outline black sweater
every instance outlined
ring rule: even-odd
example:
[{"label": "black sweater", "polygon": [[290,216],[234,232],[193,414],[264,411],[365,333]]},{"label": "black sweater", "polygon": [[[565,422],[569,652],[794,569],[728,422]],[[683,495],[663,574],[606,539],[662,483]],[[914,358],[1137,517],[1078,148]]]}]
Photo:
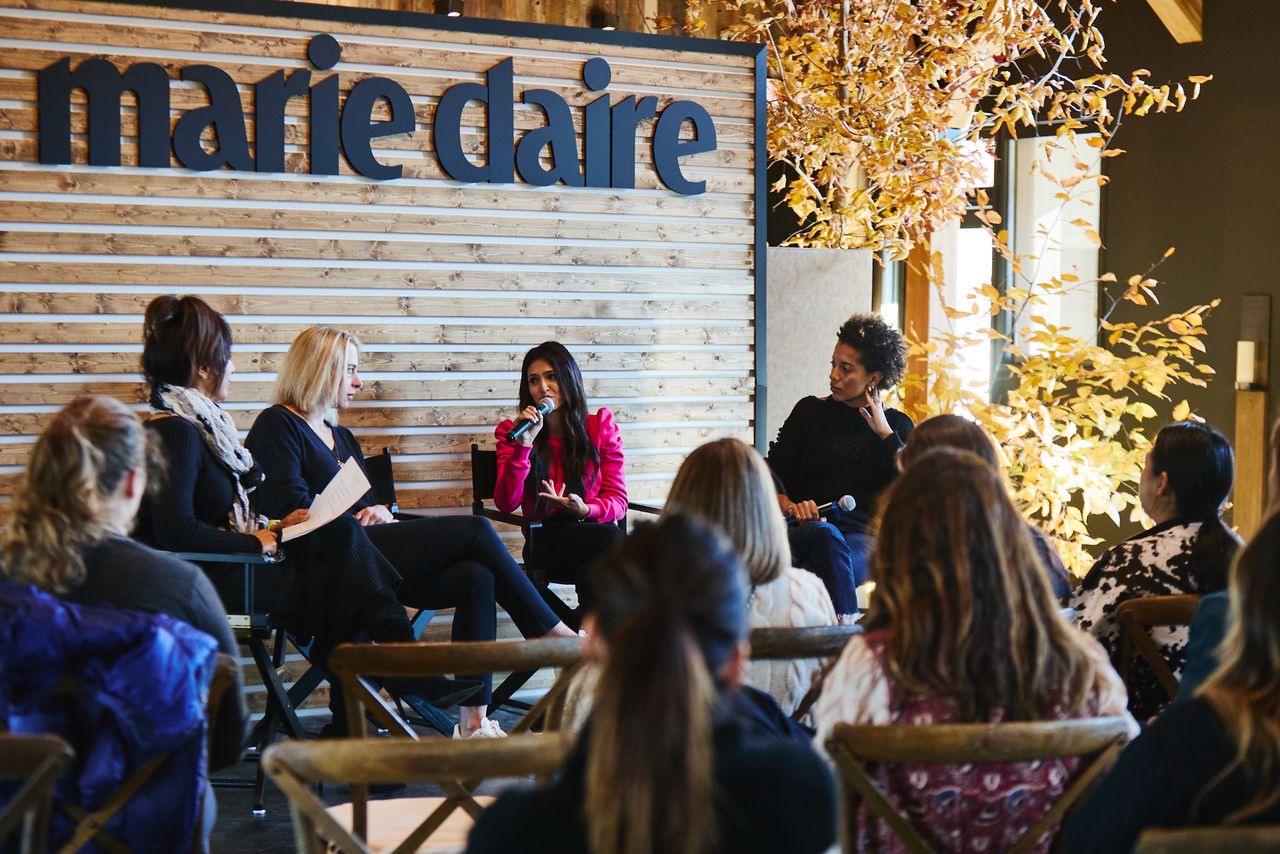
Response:
[{"label": "black sweater", "polygon": [[163,549],[174,551],[235,553],[240,552],[261,553],[261,543],[251,535],[225,530],[235,494],[234,475],[214,456],[196,427],[182,417],[172,416],[151,419],[146,424],[160,442],[165,466],[164,474],[150,491],[136,534],[137,538]]},{"label": "black sweater", "polygon": [[[1093,854],[1129,852],[1144,829],[1220,824],[1226,816],[1250,800],[1255,791],[1238,769],[1212,788],[1204,789],[1235,756],[1236,748],[1211,704],[1201,697],[1175,704],[1123,751],[1115,767],[1082,805],[1073,812],[1062,833],[1066,851]],[[1280,823],[1280,804],[1274,804],[1250,823]]]},{"label": "black sweater", "polygon": [[848,493],[858,502],[853,517],[867,521],[873,515],[878,497],[896,475],[896,456],[914,426],[909,417],[895,409],[885,408],[886,420],[894,432],[882,440],[869,426],[859,410],[830,399],[810,396],[800,400],[786,420],[770,450],[768,460],[786,495],[793,501],[813,500],[818,503],[834,501]]},{"label": "black sweater", "polygon": [[[358,441],[350,431],[340,425],[328,423],[334,434],[335,446],[331,451],[304,420],[283,406],[275,404],[259,414],[244,442],[267,477],[258,494],[258,508],[273,518],[282,518],[297,509],[310,507],[312,501],[329,483],[338,472],[341,464],[354,457],[363,469],[364,459]],[[354,512],[372,504],[372,490],[350,509]]]}]

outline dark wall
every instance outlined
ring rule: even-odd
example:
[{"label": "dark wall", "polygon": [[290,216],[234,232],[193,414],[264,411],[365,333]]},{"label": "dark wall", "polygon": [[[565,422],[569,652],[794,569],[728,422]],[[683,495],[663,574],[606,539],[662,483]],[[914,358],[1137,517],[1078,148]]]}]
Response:
[{"label": "dark wall", "polygon": [[[1275,0],[1204,0],[1204,42],[1178,46],[1145,1],[1122,0],[1105,6],[1098,25],[1106,37],[1110,71],[1126,75],[1131,69],[1148,68],[1155,82],[1179,80],[1193,74],[1212,74],[1198,101],[1188,103],[1183,112],[1128,119],[1116,143],[1130,153],[1107,162],[1111,183],[1104,191],[1102,217],[1103,269],[1115,272],[1121,281],[1144,270],[1172,244],[1178,251],[1158,269],[1160,309],[1176,310],[1217,297],[1223,302],[1208,321],[1207,361],[1218,373],[1207,389],[1176,389],[1173,394],[1187,397],[1196,411],[1230,437],[1234,430],[1235,345],[1240,327],[1240,295],[1250,293],[1273,293],[1270,378],[1274,389],[1280,380],[1280,191],[1280,65],[1274,57],[1280,45],[1280,3]],[[1127,320],[1139,316],[1137,308],[1124,313]],[[1272,415],[1278,394],[1272,394]]]}]

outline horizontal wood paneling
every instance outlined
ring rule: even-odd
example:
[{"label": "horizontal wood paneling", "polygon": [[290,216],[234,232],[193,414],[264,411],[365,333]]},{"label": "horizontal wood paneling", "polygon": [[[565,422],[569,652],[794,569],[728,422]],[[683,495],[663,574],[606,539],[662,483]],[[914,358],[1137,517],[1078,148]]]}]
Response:
[{"label": "horizontal wood paneling", "polygon": [[[472,441],[492,448],[494,424],[514,412],[520,362],[528,347],[551,338],[569,345],[582,365],[590,406],[608,405],[622,426],[632,496],[660,502],[687,450],[718,436],[753,437],[756,198],[754,57],[658,45],[622,47],[564,40],[542,30],[521,36],[433,30],[419,25],[336,22],[57,0],[0,0],[0,439],[0,516],[36,436],[59,406],[83,393],[113,394],[144,412],[145,390],[138,375],[142,312],[157,293],[198,293],[230,320],[238,370],[226,408],[243,431],[267,401],[287,343],[313,322],[341,326],[360,335],[365,386],[358,404],[341,415],[369,452],[393,448],[401,506],[437,513],[470,504],[468,450]],[[305,68],[305,43],[316,31],[333,33],[344,47],[336,70],[342,93],[367,76],[389,76],[412,94],[417,125],[414,132],[377,141],[378,160],[406,167],[403,179],[376,183],[356,175],[343,159],[340,176],[309,176],[308,98],[293,98],[286,104],[286,175],[137,169],[133,95],[123,98],[121,168],[86,166],[86,98],[72,93],[73,167],[38,165],[35,70],[63,57],[103,56],[116,63],[157,62],[170,71],[208,61],[238,80],[250,140],[254,134],[252,84],[278,69]],[[607,56],[614,75],[606,93],[614,103],[629,95],[697,101],[714,117],[718,150],[682,160],[685,178],[707,181],[707,194],[683,197],[662,186],[652,168],[652,119],[637,126],[635,190],[461,184],[446,177],[437,165],[430,128],[441,92],[513,56],[516,98],[525,87],[551,88],[570,103],[578,145],[583,131],[582,105],[598,97],[580,82],[584,61]],[[484,111],[474,102],[463,111],[462,145],[480,163],[486,149]],[[172,117],[208,102],[201,86],[171,88]],[[513,107],[517,136],[544,124],[540,109]],[[504,542],[518,550],[519,532],[503,528]]]}]

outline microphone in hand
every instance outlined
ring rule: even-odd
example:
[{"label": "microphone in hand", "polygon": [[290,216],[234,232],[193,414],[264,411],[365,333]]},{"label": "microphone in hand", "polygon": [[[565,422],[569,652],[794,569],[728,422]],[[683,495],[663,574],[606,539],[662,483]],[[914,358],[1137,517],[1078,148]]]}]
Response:
[{"label": "microphone in hand", "polygon": [[[845,495],[835,501],[829,502],[817,506],[817,510],[820,515],[825,515],[831,512],[833,508],[837,508],[842,511],[846,512],[850,512],[856,508],[856,500],[850,495]],[[790,524],[798,524],[794,509],[786,512],[786,518]]]},{"label": "microphone in hand", "polygon": [[[506,435],[507,440],[513,442],[517,440],[526,432],[534,426],[536,422],[528,419],[521,418],[515,424],[511,430]],[[537,406],[537,410],[542,418],[554,411],[556,404],[555,398],[550,397],[545,397]]]}]

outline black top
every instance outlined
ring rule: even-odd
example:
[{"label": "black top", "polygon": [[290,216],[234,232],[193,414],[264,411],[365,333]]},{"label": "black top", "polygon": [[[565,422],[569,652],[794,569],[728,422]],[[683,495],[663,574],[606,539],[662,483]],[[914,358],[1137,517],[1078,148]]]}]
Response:
[{"label": "black top", "polygon": [[[83,584],[62,597],[79,604],[104,605],[169,615],[215,637],[220,651],[238,660],[240,653],[229,627],[226,613],[211,583],[199,568],[129,539],[112,535],[83,554],[87,577]],[[211,770],[227,767],[239,761],[248,715],[240,687],[242,683],[237,662],[236,687],[227,693],[216,718],[217,736],[209,759]]]},{"label": "black top", "polygon": [[146,424],[160,442],[165,465],[164,474],[150,490],[135,532],[137,538],[163,549],[174,551],[234,553],[238,552],[261,553],[261,543],[253,536],[223,529],[229,525],[229,515],[235,496],[234,476],[214,455],[196,427],[184,418],[171,416],[150,419]]},{"label": "black top", "polygon": [[[1124,750],[1114,768],[1067,822],[1063,836],[1066,851],[1093,854],[1130,851],[1144,829],[1220,824],[1225,817],[1251,799],[1254,789],[1237,769],[1220,784],[1204,789],[1235,756],[1236,746],[1226,734],[1222,722],[1207,700],[1197,698],[1171,706],[1158,720]],[[1280,802],[1253,818],[1250,823],[1280,823]]]},{"label": "black top", "polygon": [[[346,460],[353,457],[364,467],[363,452],[353,434],[343,426],[326,422],[333,432],[336,446],[331,451],[305,421],[282,405],[275,405],[259,413],[244,443],[265,475],[265,483],[258,489],[257,509],[272,518],[283,518],[293,511],[302,508],[309,508],[315,496],[324,490]],[[352,512],[373,504],[371,490],[351,508]]]},{"label": "black top", "polygon": [[[720,795],[715,806],[720,838],[716,851],[737,853],[786,851],[796,854],[825,851],[835,843],[835,788],[830,769],[803,737],[779,737],[784,716],[771,701],[772,713],[760,709],[760,697],[751,696],[722,716],[713,733],[715,756],[715,782]],[[479,854],[516,851],[553,854],[587,854],[586,830],[581,814],[584,797],[586,752],[589,729],[584,731],[556,783],[545,789],[508,791],[479,816],[465,850]]]},{"label": "black top", "polygon": [[884,439],[876,435],[859,410],[831,399],[810,396],[799,401],[783,425],[770,449],[767,460],[791,501],[813,500],[819,504],[837,500],[847,493],[858,502],[853,516],[865,522],[873,515],[878,496],[897,474],[896,457],[914,426],[910,418],[895,409],[885,408],[886,420],[894,432]]}]

